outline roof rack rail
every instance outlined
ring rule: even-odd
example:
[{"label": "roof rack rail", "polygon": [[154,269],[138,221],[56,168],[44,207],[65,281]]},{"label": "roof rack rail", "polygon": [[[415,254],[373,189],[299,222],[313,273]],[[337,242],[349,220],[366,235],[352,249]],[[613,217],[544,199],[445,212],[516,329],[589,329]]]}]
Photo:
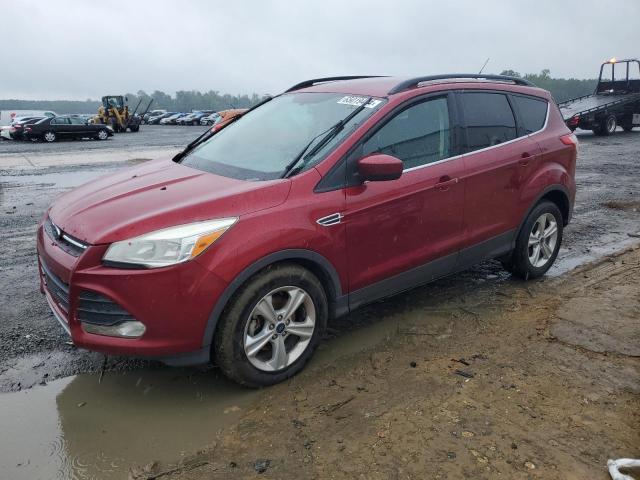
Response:
[{"label": "roof rack rail", "polygon": [[534,84],[525,79],[517,77],[501,75],[481,74],[463,74],[446,74],[417,77],[403,81],[398,84],[389,91],[388,94],[393,94],[401,92],[417,86],[421,83],[432,81],[451,79],[473,79],[495,81],[511,82],[518,85],[529,86],[535,86]]},{"label": "roof rack rail", "polygon": [[357,75],[355,76],[343,76],[327,77],[307,80],[299,83],[291,87],[284,92],[286,93],[304,88],[310,87],[316,84],[335,81],[346,80],[351,80],[367,78],[378,78],[382,76],[368,75]]}]

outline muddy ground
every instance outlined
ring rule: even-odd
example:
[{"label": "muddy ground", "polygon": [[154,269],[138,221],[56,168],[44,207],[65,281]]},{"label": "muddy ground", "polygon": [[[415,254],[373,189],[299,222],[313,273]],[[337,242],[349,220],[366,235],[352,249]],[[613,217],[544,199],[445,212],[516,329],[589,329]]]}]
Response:
[{"label": "muddy ground", "polygon": [[[180,470],[179,478],[216,478],[256,476],[259,469],[269,478],[445,478],[607,478],[604,469],[607,457],[640,456],[638,409],[639,284],[637,250],[619,258],[607,256],[638,244],[640,231],[640,131],[603,139],[582,133],[577,174],[578,192],[573,222],[567,229],[559,260],[545,280],[524,284],[508,277],[497,262],[487,262],[468,271],[360,310],[333,323],[310,368],[291,382],[258,392],[243,390],[222,379],[214,369],[172,369],[148,362],[103,356],[73,348],[53,318],[38,290],[34,234],[38,219],[55,195],[125,164],[0,171],[0,384],[0,402],[0,478],[125,478],[131,466],[159,462],[152,470],[165,471],[183,457],[201,467]],[[593,267],[583,265],[607,259]]]},{"label": "muddy ground", "polygon": [[562,277],[530,283],[512,282],[500,286],[484,285],[458,296],[432,296],[427,291],[405,294],[393,312],[383,307],[381,314],[397,326],[379,345],[322,368],[311,369],[289,382],[267,390],[237,424],[223,432],[205,452],[191,457],[181,472],[167,478],[180,479],[247,478],[264,469],[264,478],[290,479],[307,478],[367,479],[486,478],[607,479],[605,467],[608,458],[639,457],[640,445],[640,248],[624,254],[612,256]]}]

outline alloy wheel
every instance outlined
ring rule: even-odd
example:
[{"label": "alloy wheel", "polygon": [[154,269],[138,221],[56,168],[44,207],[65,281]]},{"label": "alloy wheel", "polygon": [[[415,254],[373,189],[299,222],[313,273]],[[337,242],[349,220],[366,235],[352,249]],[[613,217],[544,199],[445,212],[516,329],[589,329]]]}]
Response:
[{"label": "alloy wheel", "polygon": [[258,302],[253,309],[246,324],[244,332],[244,350],[247,358],[254,367],[262,371],[272,372],[284,369],[294,363],[304,352],[310,343],[315,329],[316,321],[316,310],[311,296],[303,289],[293,286],[284,286],[271,291]]},{"label": "alloy wheel", "polygon": [[44,135],[44,137],[45,141],[50,142],[51,142],[55,141],[56,137],[54,133],[52,132],[46,132]]},{"label": "alloy wheel", "polygon": [[543,213],[536,221],[533,226],[529,236],[528,247],[528,255],[529,261],[533,267],[538,268],[544,267],[551,259],[555,250],[558,238],[558,226],[555,217],[550,213]]},{"label": "alloy wheel", "polygon": [[98,133],[98,138],[101,140],[106,140],[108,137],[108,133],[104,130],[100,130]]}]

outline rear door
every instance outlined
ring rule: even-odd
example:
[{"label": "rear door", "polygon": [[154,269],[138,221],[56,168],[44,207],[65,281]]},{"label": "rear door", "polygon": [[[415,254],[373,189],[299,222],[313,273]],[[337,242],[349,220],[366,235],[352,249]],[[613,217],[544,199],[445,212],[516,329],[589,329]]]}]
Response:
[{"label": "rear door", "polygon": [[70,134],[76,138],[89,137],[94,133],[90,133],[90,128],[83,119],[76,117],[72,117],[69,119],[71,124],[70,127]]},{"label": "rear door", "polygon": [[368,182],[346,188],[346,206],[344,215],[348,247],[348,266],[351,307],[392,294],[451,272],[454,267],[458,250],[464,236],[462,219],[464,194],[463,175],[463,159],[458,155],[453,133],[455,113],[452,96],[444,94],[415,100],[397,110],[369,132],[349,160],[348,170],[353,170],[358,159],[373,153],[389,154],[403,161],[405,170],[400,178],[392,181]]},{"label": "rear door", "polygon": [[458,92],[457,97],[462,124],[462,136],[464,144],[464,160],[466,177],[465,208],[466,247],[461,256],[462,266],[508,251],[516,229],[519,223],[518,204],[520,189],[523,179],[523,171],[539,153],[539,146],[526,136],[518,137],[516,118],[507,93],[497,91],[479,90]]}]

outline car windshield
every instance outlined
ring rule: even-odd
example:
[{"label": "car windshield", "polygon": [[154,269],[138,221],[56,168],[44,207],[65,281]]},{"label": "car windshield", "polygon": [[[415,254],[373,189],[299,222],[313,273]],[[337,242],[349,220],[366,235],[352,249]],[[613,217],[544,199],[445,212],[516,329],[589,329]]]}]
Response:
[{"label": "car windshield", "polygon": [[[268,180],[281,177],[287,167],[316,136],[319,136],[310,147],[321,140],[325,132],[360,106],[369,97],[330,93],[307,93],[299,92],[276,97],[225,128],[184,157],[181,163],[193,168],[228,177],[246,180]],[[297,172],[303,171],[317,164],[359,125],[383,104],[383,99],[373,99],[344,128],[311,157],[300,161]]]}]

